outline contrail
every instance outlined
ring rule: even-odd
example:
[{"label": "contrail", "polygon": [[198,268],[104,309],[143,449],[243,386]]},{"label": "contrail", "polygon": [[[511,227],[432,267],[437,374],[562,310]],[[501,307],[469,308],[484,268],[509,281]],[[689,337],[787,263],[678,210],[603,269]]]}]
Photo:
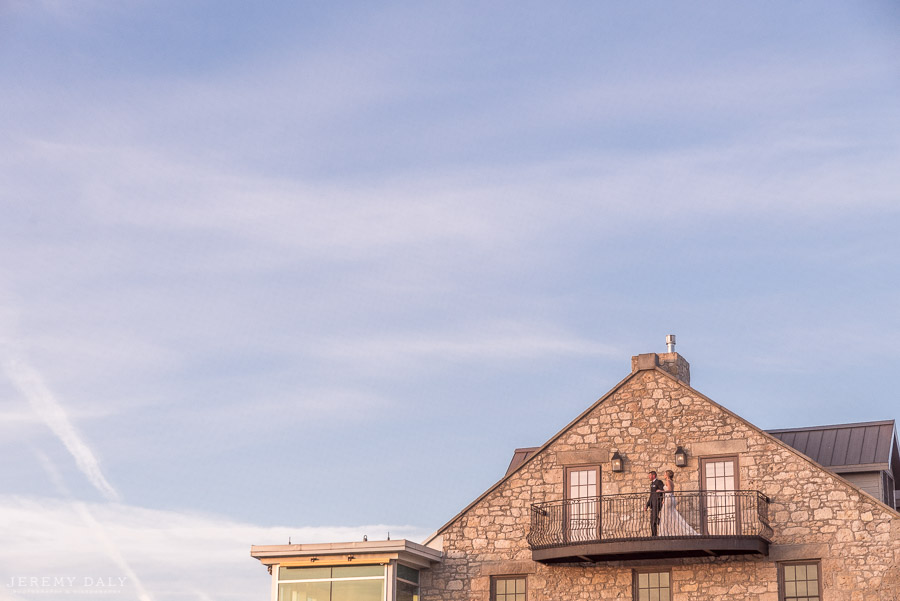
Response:
[{"label": "contrail", "polygon": [[105,549],[108,557],[119,566],[134,585],[139,601],[154,601],[148,592],[143,586],[138,577],[122,555],[114,541],[108,536],[105,529],[93,516],[87,506],[82,502],[75,502],[74,506],[89,529],[99,540]]},{"label": "contrail", "polygon": [[72,494],[66,486],[61,475],[48,457],[39,451],[35,451],[39,461],[44,468],[53,484],[62,495],[71,498],[73,506],[90,532],[101,544],[107,555],[124,573],[134,585],[139,601],[153,601],[152,597],[144,587],[137,575],[127,562],[116,544],[107,533],[103,525],[94,517],[86,503],[72,499]]},{"label": "contrail", "polygon": [[16,387],[26,398],[35,412],[48,426],[59,439],[74,458],[78,467],[96,489],[108,500],[115,502],[120,501],[120,496],[103,475],[97,458],[70,421],[64,409],[45,385],[37,372],[28,365],[13,359],[4,359],[3,370]]}]

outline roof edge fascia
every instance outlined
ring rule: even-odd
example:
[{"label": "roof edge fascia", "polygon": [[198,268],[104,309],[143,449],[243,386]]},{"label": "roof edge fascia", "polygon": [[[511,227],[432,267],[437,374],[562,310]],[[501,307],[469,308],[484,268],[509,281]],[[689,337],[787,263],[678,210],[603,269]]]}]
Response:
[{"label": "roof edge fascia", "polygon": [[250,551],[250,556],[263,562],[274,559],[329,556],[334,555],[355,554],[361,559],[368,555],[393,554],[406,555],[433,562],[440,562],[443,556],[442,552],[413,541],[405,539],[382,541],[363,541],[336,543],[316,543],[277,545],[252,545]]}]

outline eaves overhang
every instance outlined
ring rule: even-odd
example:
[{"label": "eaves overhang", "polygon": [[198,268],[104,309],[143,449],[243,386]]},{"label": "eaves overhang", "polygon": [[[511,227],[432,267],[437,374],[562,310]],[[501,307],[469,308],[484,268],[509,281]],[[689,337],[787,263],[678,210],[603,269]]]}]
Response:
[{"label": "eaves overhang", "polygon": [[386,563],[396,560],[408,565],[424,569],[442,561],[443,555],[440,551],[405,539],[394,540],[276,545],[251,545],[250,555],[265,565],[289,565],[293,566],[308,565],[340,565],[374,563]]}]

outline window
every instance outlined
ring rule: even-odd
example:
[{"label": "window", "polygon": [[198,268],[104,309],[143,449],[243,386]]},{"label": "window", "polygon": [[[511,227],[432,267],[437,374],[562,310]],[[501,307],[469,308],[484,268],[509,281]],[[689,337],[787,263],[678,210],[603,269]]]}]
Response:
[{"label": "window", "polygon": [[397,592],[396,597],[397,601],[419,601],[419,571],[404,565],[398,563],[397,568],[396,580]]},{"label": "window", "polygon": [[635,571],[633,588],[635,601],[670,601],[671,597],[671,580],[669,571]]},{"label": "window", "polygon": [[739,473],[737,457],[700,458],[701,478],[701,489],[705,491],[703,495],[704,533],[712,535],[736,535],[741,533],[739,499],[735,493],[739,488]]},{"label": "window", "polygon": [[492,578],[491,589],[491,601],[526,601],[526,578],[523,576],[500,576]]},{"label": "window", "polygon": [[820,601],[821,588],[820,577],[820,567],[818,561],[809,561],[807,562],[794,562],[781,564],[779,570],[779,583],[780,601]]},{"label": "window", "polygon": [[280,567],[278,573],[278,601],[383,601],[384,581],[384,567],[380,565],[360,565],[358,566],[313,567]]},{"label": "window", "polygon": [[565,492],[567,503],[566,507],[568,526],[567,531],[568,541],[589,541],[599,539],[599,509],[598,498],[600,494],[600,466],[582,466],[580,467],[567,467],[565,473],[566,484]]},{"label": "window", "polygon": [[890,508],[895,506],[894,498],[895,484],[891,473],[886,471],[882,471],[883,479],[883,484],[882,488],[883,492],[883,500]]}]

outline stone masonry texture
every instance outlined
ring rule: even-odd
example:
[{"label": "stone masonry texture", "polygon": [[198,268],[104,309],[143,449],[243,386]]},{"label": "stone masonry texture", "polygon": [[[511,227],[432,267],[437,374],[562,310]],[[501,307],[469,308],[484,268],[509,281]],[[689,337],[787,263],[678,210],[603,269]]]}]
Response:
[{"label": "stone masonry texture", "polygon": [[[900,515],[687,386],[683,367],[680,381],[661,366],[635,372],[501,483],[449,523],[442,531],[444,562],[423,574],[422,601],[490,601],[490,575],[526,574],[529,601],[632,599],[633,570],[655,568],[672,571],[672,601],[696,601],[725,598],[738,601],[778,601],[777,560],[821,560],[823,601],[900,601]],[[699,456],[724,448],[737,449],[740,489],[760,491],[771,499],[769,519],[774,532],[769,556],[750,555],[727,557],[552,565],[533,562],[526,536],[530,528],[530,504],[564,499],[564,468],[559,455],[579,451],[619,451],[626,459],[624,473],[611,473],[608,463],[601,465],[602,494],[645,493],[647,470],[676,469],[679,491],[700,490]],[[678,444],[689,452],[689,466],[675,469],[672,457]],[[680,366],[675,360],[664,363]]]}]

